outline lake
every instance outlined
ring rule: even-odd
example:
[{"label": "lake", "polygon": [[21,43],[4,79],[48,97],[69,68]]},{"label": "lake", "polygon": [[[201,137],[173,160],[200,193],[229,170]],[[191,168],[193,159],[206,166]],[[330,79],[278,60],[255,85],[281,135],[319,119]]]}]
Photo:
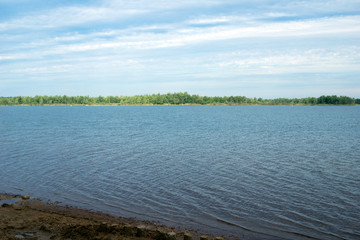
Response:
[{"label": "lake", "polygon": [[110,213],[116,216],[132,217],[205,232],[250,239],[360,239],[360,106],[227,106],[91,107],[54,107],[0,107],[0,192],[19,194],[29,194],[42,200],[59,201],[64,204]]}]

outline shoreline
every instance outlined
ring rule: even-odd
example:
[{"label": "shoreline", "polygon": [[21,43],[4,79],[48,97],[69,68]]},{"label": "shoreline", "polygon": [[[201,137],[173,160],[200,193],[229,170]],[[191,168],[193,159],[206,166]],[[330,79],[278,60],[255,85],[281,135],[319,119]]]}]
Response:
[{"label": "shoreline", "polygon": [[[143,221],[131,218],[116,217],[105,213],[82,209],[70,206],[64,206],[54,203],[46,202],[36,199],[32,199],[28,196],[6,194],[0,194],[0,240],[11,239],[29,239],[33,240],[52,239],[56,240],[71,239],[131,239],[148,240],[152,239],[161,240],[194,240],[198,239],[203,240],[209,240],[214,239],[219,240],[223,240],[225,237],[219,237],[208,234],[205,235],[195,230],[186,230],[154,223],[150,221]],[[228,239],[238,239],[236,238],[225,238]]]},{"label": "shoreline", "polygon": [[190,106],[360,106],[360,104],[18,104],[14,105],[0,105],[0,107],[32,107],[30,106],[37,107],[41,107],[60,106],[75,107],[82,106],[91,107],[112,106],[110,107],[127,106],[138,106],[155,107],[160,106],[158,107],[165,106],[185,106],[183,107]]}]

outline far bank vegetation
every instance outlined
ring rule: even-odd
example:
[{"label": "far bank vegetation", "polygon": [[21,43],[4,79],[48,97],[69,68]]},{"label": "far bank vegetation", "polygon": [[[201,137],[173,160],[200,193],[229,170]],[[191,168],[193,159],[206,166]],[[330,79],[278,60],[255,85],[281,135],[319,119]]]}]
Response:
[{"label": "far bank vegetation", "polygon": [[97,97],[83,96],[37,96],[32,97],[28,96],[4,97],[0,97],[0,105],[4,106],[23,105],[349,105],[360,104],[360,99],[357,99],[345,96],[321,96],[317,98],[313,97],[301,98],[278,98],[274,99],[250,98],[243,96],[234,96],[212,97],[195,95],[191,95],[186,92],[180,93],[157,94],[128,96],[101,96]]}]

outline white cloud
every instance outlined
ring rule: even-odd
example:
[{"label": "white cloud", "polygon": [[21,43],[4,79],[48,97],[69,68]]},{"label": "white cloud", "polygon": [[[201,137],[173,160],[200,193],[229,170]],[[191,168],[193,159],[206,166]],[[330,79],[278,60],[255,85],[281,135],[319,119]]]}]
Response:
[{"label": "white cloud", "polygon": [[20,18],[11,20],[0,24],[0,30],[4,30],[24,28],[33,28],[37,29],[48,28],[54,28],[66,26],[71,26],[97,21],[110,21],[118,18],[122,18],[146,12],[146,10],[130,9],[114,9],[103,7],[65,7],[61,8],[58,8],[50,11],[44,12],[45,11],[32,13],[33,14]]},{"label": "white cloud", "polygon": [[221,16],[219,17],[199,18],[188,21],[188,24],[195,24],[199,25],[204,24],[211,24],[226,23],[231,21],[235,18],[227,16]]},{"label": "white cloud", "polygon": [[5,60],[9,60],[16,59],[16,57],[14,56],[0,56],[0,61]]},{"label": "white cloud", "polygon": [[[1,56],[0,60],[32,58],[41,58],[50,55],[68,54],[78,52],[101,51],[114,49],[139,50],[156,49],[178,47],[215,41],[242,39],[251,38],[275,38],[305,36],[307,37],[318,36],[334,36],[350,34],[357,36],[360,35],[360,16],[349,16],[345,17],[322,18],[314,20],[296,21],[273,23],[259,23],[245,27],[235,24],[224,26],[193,28],[187,26],[187,22],[173,25],[168,24],[110,30],[106,31],[94,32],[87,34],[67,34],[48,39],[42,39],[28,43],[23,44],[18,46],[18,52]],[[158,33],[151,30],[166,29],[166,31]]]},{"label": "white cloud", "polygon": [[233,1],[219,0],[199,0],[195,1],[191,0],[173,1],[165,0],[158,0],[155,2],[144,0],[121,1],[117,0],[103,0],[104,5],[108,6],[112,8],[118,8],[122,9],[127,8],[146,9],[150,11],[162,11],[166,9],[179,9],[199,7],[212,6],[220,5],[225,4]]},{"label": "white cloud", "polygon": [[235,25],[223,27],[216,27],[196,29],[190,28],[185,28],[171,31],[161,34],[143,33],[139,33],[135,35],[130,34],[131,29],[128,29],[129,32],[124,32],[115,39],[94,43],[90,42],[60,46],[55,52],[75,52],[115,48],[140,49],[152,49],[174,47],[182,46],[192,44],[198,44],[203,42],[236,39],[258,37],[272,37],[305,36],[310,36],[326,34],[336,34],[347,33],[360,34],[360,16],[354,16],[352,17],[346,17],[326,18],[315,20],[301,21],[297,21],[282,23],[266,23],[261,25],[249,27],[238,27]]},{"label": "white cloud", "polygon": [[13,60],[26,59],[30,57],[26,55],[28,54],[13,54],[11,55],[3,55],[1,56],[0,54],[0,61],[9,60]]},{"label": "white cloud", "polygon": [[297,16],[297,15],[293,13],[277,12],[267,12],[269,13],[265,13],[264,16],[269,17],[275,18],[282,17],[292,17]]},{"label": "white cloud", "polygon": [[118,19],[122,19],[141,14],[147,13],[162,12],[168,10],[180,8],[178,9],[200,6],[211,6],[223,3],[215,0],[211,1],[207,0],[195,1],[185,0],[187,1],[175,1],[161,0],[156,2],[156,3],[143,0],[128,1],[124,2],[125,1],[110,0],[108,1],[104,0],[101,6],[72,6],[56,8],[51,10],[32,12],[23,17],[15,19],[11,19],[5,22],[0,23],[0,31],[23,28],[34,29],[38,29],[55,28],[67,26],[73,26],[98,21],[110,22]]},{"label": "white cloud", "polygon": [[15,73],[24,73],[29,74],[34,73],[38,74],[45,73],[57,73],[68,72],[72,67],[71,65],[65,64],[63,65],[55,65],[43,67],[36,67],[18,68],[11,70],[10,71],[10,72]]},{"label": "white cloud", "polygon": [[264,18],[269,18],[290,17],[295,17],[296,15],[297,14],[282,12],[266,12],[262,13],[250,14],[245,14],[240,16],[238,15],[229,15],[211,16],[213,15],[208,16],[204,16],[195,18],[188,21],[185,23],[192,25],[208,25],[225,24],[223,23],[240,25],[261,24],[258,19],[262,20]]},{"label": "white cloud", "polygon": [[316,72],[336,72],[357,71],[360,66],[360,54],[355,54],[360,51],[360,47],[350,45],[348,49],[338,49],[334,50],[318,49],[308,49],[304,51],[293,50],[286,53],[281,51],[255,52],[234,52],[228,55],[220,56],[216,59],[213,60],[213,64],[224,71],[239,71],[248,74],[276,74]]}]

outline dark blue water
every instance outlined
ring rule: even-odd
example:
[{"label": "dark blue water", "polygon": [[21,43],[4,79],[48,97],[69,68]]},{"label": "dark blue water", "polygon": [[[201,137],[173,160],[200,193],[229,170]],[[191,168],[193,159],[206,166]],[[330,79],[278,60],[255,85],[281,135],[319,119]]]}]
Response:
[{"label": "dark blue water", "polygon": [[211,233],[255,239],[360,239],[360,107],[260,106],[194,106],[190,107],[0,107],[0,192],[23,193],[39,198],[106,212],[116,215],[154,221],[187,228],[192,228]]}]

